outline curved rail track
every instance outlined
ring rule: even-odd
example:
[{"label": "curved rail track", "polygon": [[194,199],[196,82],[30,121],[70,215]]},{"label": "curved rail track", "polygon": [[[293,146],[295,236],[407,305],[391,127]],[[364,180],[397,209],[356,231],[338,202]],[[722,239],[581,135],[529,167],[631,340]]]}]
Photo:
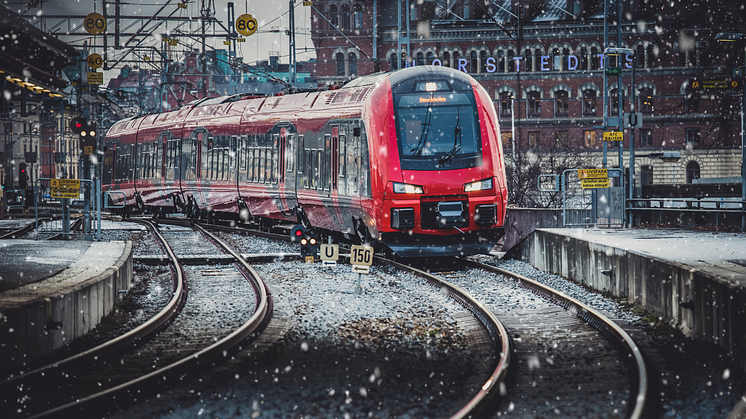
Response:
[{"label": "curved rail track", "polygon": [[[21,417],[50,417],[71,414],[76,411],[94,412],[108,410],[129,400],[136,400],[165,383],[177,382],[190,372],[209,365],[211,361],[230,351],[252,333],[268,322],[272,311],[271,297],[266,286],[255,271],[246,264],[227,244],[196,226],[197,230],[225,252],[233,256],[236,262],[236,274],[248,279],[256,299],[250,318],[225,336],[208,338],[186,350],[172,347],[182,344],[171,338],[165,338],[163,333],[166,322],[174,322],[180,310],[186,304],[187,290],[185,270],[178,261],[177,256],[162,234],[147,223],[155,234],[168,255],[175,278],[173,296],[165,308],[153,318],[132,331],[102,345],[53,364],[20,375],[0,383],[0,389],[4,395],[1,410],[10,415]],[[93,393],[89,391],[93,388],[99,389]],[[80,391],[88,391],[84,396]]]}]

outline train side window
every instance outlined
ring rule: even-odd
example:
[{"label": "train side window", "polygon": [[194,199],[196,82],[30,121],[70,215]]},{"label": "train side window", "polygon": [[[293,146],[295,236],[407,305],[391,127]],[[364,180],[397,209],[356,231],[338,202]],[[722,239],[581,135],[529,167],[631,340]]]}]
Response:
[{"label": "train side window", "polygon": [[310,149],[306,149],[304,152],[304,159],[305,165],[304,174],[304,188],[311,188],[312,183],[311,178],[313,176],[312,167],[312,162],[311,158],[312,154]]},{"label": "train side window", "polygon": [[339,178],[345,178],[347,174],[346,155],[346,148],[347,144],[345,135],[339,135],[339,159],[338,157],[339,164]]},{"label": "train side window", "polygon": [[299,134],[298,139],[298,145],[296,149],[297,149],[298,157],[298,172],[303,174],[304,170],[304,136]]},{"label": "train side window", "polygon": [[279,152],[278,148],[273,148],[272,151],[272,183],[277,183],[278,181],[280,168],[279,165]]},{"label": "train side window", "polygon": [[294,148],[294,135],[288,134],[286,141],[285,157],[286,163],[285,161],[286,171],[289,172],[293,172],[294,170],[295,149]]},{"label": "train side window", "polygon": [[227,174],[230,169],[230,149],[226,143],[222,151],[222,159],[220,167],[220,172],[221,180],[225,180],[228,178]]},{"label": "train side window", "polygon": [[252,181],[258,183],[259,175],[259,150],[258,148],[254,148],[252,154],[253,163],[252,174]]},{"label": "train side window", "polygon": [[248,166],[248,150],[247,146],[248,141],[246,136],[241,136],[241,143],[239,153],[240,157],[239,158],[239,166],[244,170],[246,170]]},{"label": "train side window", "polygon": [[259,183],[264,183],[265,179],[265,152],[264,148],[261,148],[257,151],[259,151],[258,161],[259,165],[258,167],[259,171],[257,179],[258,184]]},{"label": "train side window", "polygon": [[332,163],[331,160],[332,137],[329,135],[325,135],[323,155],[320,160],[321,167],[320,174],[322,182],[320,186],[325,190],[330,190],[331,167],[330,167]]}]

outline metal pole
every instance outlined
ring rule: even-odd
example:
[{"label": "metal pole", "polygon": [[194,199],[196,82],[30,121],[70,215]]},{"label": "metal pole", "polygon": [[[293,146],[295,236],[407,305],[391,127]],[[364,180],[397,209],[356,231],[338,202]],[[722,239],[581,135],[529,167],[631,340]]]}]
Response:
[{"label": "metal pole", "polygon": [[401,0],[397,0],[398,7],[397,10],[398,17],[397,32],[397,64],[396,68],[398,69],[401,68],[401,61],[402,63],[401,56],[402,51],[401,32]]},{"label": "metal pole", "polygon": [[[608,125],[608,78],[605,69],[606,64],[605,55],[600,56],[602,57],[595,57],[595,59],[600,59],[600,66],[603,71],[603,85],[604,83],[603,92],[603,129],[606,130]],[[604,51],[608,48],[609,38],[608,26],[609,0],[604,0],[604,45],[603,47]],[[602,168],[607,168],[607,144],[604,140],[602,144],[603,148],[602,163]]]},{"label": "metal pole", "polygon": [[[742,226],[741,231],[746,230],[746,117],[744,114],[746,111],[746,87],[745,85],[742,97],[741,117],[742,139],[741,149],[742,153],[741,177],[742,189]],[[746,65],[746,44],[744,47],[744,62]]]},{"label": "metal pole", "polygon": [[[623,59],[622,60],[623,55],[619,55],[617,59],[617,64],[620,70],[618,77],[618,96],[619,130],[620,132],[624,133],[623,108],[623,89],[622,70],[624,66]],[[622,2],[617,0],[617,48],[622,48]],[[619,161],[619,166],[621,173],[620,173],[622,177],[620,179],[623,185],[623,140],[618,143]],[[623,58],[627,58],[625,54]],[[622,199],[624,199],[624,195],[622,195]]]},{"label": "metal pole", "polygon": [[296,63],[295,36],[294,9],[294,0],[289,0],[289,43],[289,58],[291,61],[290,66],[290,83],[292,87],[295,87],[296,79]]},{"label": "metal pole", "polygon": [[[629,154],[629,188],[630,186],[629,195],[630,200],[635,200],[635,126],[631,127]],[[631,115],[635,113],[635,74],[637,62],[636,54],[632,54],[632,61],[631,89],[630,111]],[[628,227],[632,228],[634,226],[633,213],[632,211],[628,211]],[[631,209],[635,202],[630,201],[629,205]]]}]

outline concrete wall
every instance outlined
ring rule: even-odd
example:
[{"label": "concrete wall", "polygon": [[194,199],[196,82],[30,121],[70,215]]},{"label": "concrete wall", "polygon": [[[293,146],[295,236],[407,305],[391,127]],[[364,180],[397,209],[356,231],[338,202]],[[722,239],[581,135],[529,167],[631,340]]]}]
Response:
[{"label": "concrete wall", "polygon": [[[510,250],[507,256],[527,262],[541,270],[563,276],[602,292],[607,292],[618,298],[624,298],[658,315],[690,336],[714,343],[739,356],[746,354],[746,290],[725,278],[725,272],[721,277],[673,262],[662,261],[621,249],[593,243],[539,229]],[[611,269],[611,275],[604,275],[602,271]]]},{"label": "concrete wall", "polygon": [[58,295],[33,300],[25,304],[8,309],[3,312],[3,330],[10,332],[0,335],[0,357],[3,361],[3,367],[19,366],[38,359],[82,336],[98,325],[104,316],[111,312],[120,295],[118,290],[129,290],[133,278],[132,243],[127,241],[123,253],[111,267],[95,277],[88,279]]},{"label": "concrete wall", "polygon": [[507,251],[532,233],[536,228],[557,228],[562,227],[562,209],[556,209],[518,208],[510,207],[506,210],[504,244],[502,250]]}]

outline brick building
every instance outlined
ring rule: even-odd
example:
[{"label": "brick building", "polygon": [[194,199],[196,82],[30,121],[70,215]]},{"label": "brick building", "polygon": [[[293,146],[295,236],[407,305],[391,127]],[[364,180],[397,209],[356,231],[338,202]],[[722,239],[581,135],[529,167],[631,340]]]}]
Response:
[{"label": "brick building", "polygon": [[[716,29],[696,30],[696,24],[682,22],[692,10],[683,2],[622,0],[621,47],[633,49],[635,56],[604,57],[603,1],[597,0],[494,0],[488,4],[465,0],[401,1],[401,12],[397,14],[398,0],[321,0],[313,3],[318,12],[312,17],[312,36],[317,52],[317,74],[320,82],[338,82],[360,75],[414,65],[446,65],[469,73],[491,92],[500,118],[505,148],[540,153],[547,150],[583,151],[600,168],[603,140],[604,68],[623,66],[621,89],[625,113],[630,111],[631,73],[635,65],[635,109],[643,114],[643,128],[635,131],[636,157],[662,150],[680,150],[682,157],[676,164],[640,156],[635,167],[637,183],[682,183],[698,178],[740,177],[741,156],[740,97],[734,92],[701,92],[690,89],[690,79],[707,75],[730,75],[730,66],[743,65],[743,47],[722,47],[714,40]],[[618,76],[609,76],[609,125],[618,125]],[[611,1],[609,47],[616,47],[616,1]],[[609,147],[609,167],[619,166],[616,146]],[[630,130],[624,131],[625,168],[628,161]],[[399,39],[404,39],[402,58],[396,59]],[[510,128],[515,123],[515,143]]]}]

